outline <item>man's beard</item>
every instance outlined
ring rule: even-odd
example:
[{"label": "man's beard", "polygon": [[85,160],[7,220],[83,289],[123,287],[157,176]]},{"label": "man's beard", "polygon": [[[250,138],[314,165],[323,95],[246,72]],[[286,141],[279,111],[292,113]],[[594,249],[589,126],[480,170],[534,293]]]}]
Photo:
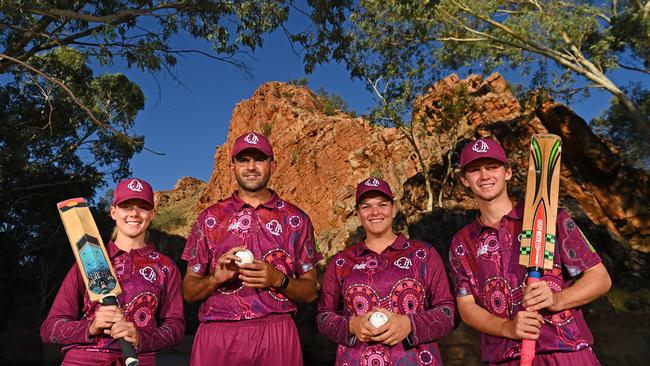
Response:
[{"label": "man's beard", "polygon": [[270,175],[265,175],[259,174],[262,178],[262,180],[258,182],[254,182],[248,181],[242,179],[236,174],[236,179],[240,188],[245,191],[253,193],[258,192],[265,189],[270,179]]}]

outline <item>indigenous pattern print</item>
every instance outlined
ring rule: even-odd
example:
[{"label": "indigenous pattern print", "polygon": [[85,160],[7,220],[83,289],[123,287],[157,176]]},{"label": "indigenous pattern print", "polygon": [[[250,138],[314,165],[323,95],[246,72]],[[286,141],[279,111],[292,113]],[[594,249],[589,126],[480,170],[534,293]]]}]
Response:
[{"label": "indigenous pattern print", "polygon": [[[441,365],[442,361],[436,340],[451,330],[454,322],[455,304],[450,292],[442,260],[435,250],[428,244],[399,235],[393,244],[379,254],[371,251],[361,242],[336,254],[329,262],[323,281],[319,300],[317,322],[319,331],[338,344],[336,365]],[[348,333],[348,324],[351,317],[366,314],[376,308],[382,308],[395,313],[406,315],[411,319],[412,331],[405,340],[410,346],[405,348],[403,341],[392,347],[381,344],[360,342]]]},{"label": "indigenous pattern print", "polygon": [[[297,277],[314,268],[315,263],[323,257],[316,249],[311,221],[307,215],[296,206],[281,199],[273,191],[270,200],[254,208],[242,201],[235,192],[228,198],[220,201],[202,211],[194,223],[187,240],[182,259],[186,260],[192,271],[202,276],[213,274],[218,258],[234,246],[246,246],[253,254],[255,259],[265,261],[291,277]],[[279,292],[273,289],[257,289],[245,287],[239,279],[235,279],[223,285],[201,304],[198,315],[201,322],[238,320],[261,318],[274,313],[291,313],[297,310],[295,303]]]},{"label": "indigenous pattern print", "polygon": [[[473,295],[477,304],[498,317],[513,319],[517,313],[523,309],[523,296],[528,271],[519,264],[519,234],[522,228],[523,210],[523,202],[519,202],[502,220],[498,230],[483,225],[478,217],[454,236],[449,252],[452,279],[454,284],[456,296]],[[553,269],[545,271],[542,277],[553,291],[559,291],[571,285],[575,276],[601,262],[574,222],[564,210],[559,210],[557,220],[558,226]],[[593,342],[593,337],[586,324],[580,309],[570,309],[557,313],[541,312],[545,320],[535,347],[539,353],[576,351],[590,346]],[[519,358],[521,342],[482,334],[482,357],[484,362],[497,363]]]},{"label": "indigenous pattern print", "polygon": [[[122,288],[122,292],[118,297],[118,304],[124,311],[126,319],[134,324],[140,332],[140,344],[138,352],[154,352],[166,347],[170,347],[180,342],[185,328],[180,272],[172,260],[159,252],[150,244],[143,248],[133,249],[128,253],[121,250],[111,241],[107,244],[107,251],[116,270],[116,276]],[[115,354],[117,358],[121,353],[118,342],[106,336],[88,337],[88,331],[91,323],[100,304],[89,300],[78,265],[74,264],[62,284],[50,312],[41,329],[41,337],[65,345],[64,350],[86,350],[90,352],[74,352],[76,359],[71,361],[78,361],[84,364],[98,363],[97,354]],[[74,299],[83,299],[83,306],[79,315],[79,306]]]},{"label": "indigenous pattern print", "polygon": [[[264,255],[264,260],[279,270],[284,274],[290,277],[294,277],[294,261],[292,257],[285,251],[281,249],[275,249],[270,251]],[[285,295],[272,288],[268,290],[273,297],[281,301],[287,301],[288,299]]]}]

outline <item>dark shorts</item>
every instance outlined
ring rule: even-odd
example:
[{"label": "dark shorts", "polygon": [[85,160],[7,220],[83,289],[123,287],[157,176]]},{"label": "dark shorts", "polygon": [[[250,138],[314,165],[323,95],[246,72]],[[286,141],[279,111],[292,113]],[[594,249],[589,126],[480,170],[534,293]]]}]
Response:
[{"label": "dark shorts", "polygon": [[201,323],[195,336],[189,365],[195,366],[210,365],[230,365],[245,366],[264,365],[303,366],[303,360],[296,326],[290,314],[272,314],[263,318],[238,321]]},{"label": "dark shorts", "polygon": [[[573,352],[558,352],[543,354],[536,354],[532,366],[563,366],[567,365],[574,366],[597,366],[601,365],[591,348],[587,348]],[[490,366],[519,366],[521,360],[517,359],[515,360],[508,361],[501,363],[489,363]]]}]

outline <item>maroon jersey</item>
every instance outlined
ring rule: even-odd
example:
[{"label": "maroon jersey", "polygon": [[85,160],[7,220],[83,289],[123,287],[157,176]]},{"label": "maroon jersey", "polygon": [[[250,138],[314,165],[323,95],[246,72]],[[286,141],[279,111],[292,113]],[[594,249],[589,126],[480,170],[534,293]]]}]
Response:
[{"label": "maroon jersey", "polygon": [[[143,248],[134,249],[127,253],[119,249],[111,240],[107,248],[115,273],[123,292],[118,297],[118,304],[123,309],[127,320],[134,323],[140,333],[140,338],[137,352],[146,356],[155,354],[156,351],[179,343],[184,332],[185,326],[181,288],[181,278],[178,268],[170,258],[160,253],[150,244]],[[88,332],[99,303],[95,301],[90,301],[78,266],[74,264],[68,273],[61,286],[49,313],[40,330],[42,340],[47,343],[64,344],[63,352],[74,350],[76,361],[88,361],[97,360],[97,352],[115,354],[118,358],[121,354],[118,342],[106,335],[89,336]],[[89,351],[86,358],[80,350]]]},{"label": "maroon jersey", "polygon": [[[322,258],[315,248],[312,224],[308,216],[296,206],[281,199],[272,191],[272,195],[269,200],[254,208],[247,204],[239,198],[236,192],[228,198],[220,201],[202,211],[193,225],[182,256],[188,263],[188,269],[202,276],[208,275],[214,272],[218,258],[233,247],[244,245],[251,251],[256,259],[264,260],[287,275],[294,277],[313,269],[316,262]],[[291,313],[297,309],[296,304],[281,293],[271,288],[261,289],[245,287],[239,279],[233,279],[219,288],[202,303],[198,313],[200,322],[225,321],[261,318],[272,313]]]},{"label": "maroon jersey", "polygon": [[[320,332],[338,344],[336,365],[408,364],[413,365],[443,365],[436,340],[451,331],[454,325],[455,304],[450,291],[442,260],[434,248],[424,242],[408,239],[400,234],[392,244],[379,254],[368,249],[363,241],[336,254],[330,260],[324,277],[318,307],[317,324]],[[381,344],[359,342],[348,330],[349,320],[354,315],[362,315],[377,307],[381,307],[396,313],[407,315],[410,319],[412,330],[404,342],[391,347]]]},{"label": "maroon jersey", "polygon": [[[464,296],[473,295],[477,304],[491,313],[502,318],[513,319],[517,313],[523,309],[523,291],[526,285],[527,269],[519,264],[520,241],[518,237],[522,230],[523,212],[523,202],[519,202],[508,215],[502,218],[498,230],[484,225],[478,217],[454,236],[450,249],[449,256],[456,296]],[[547,282],[553,291],[559,291],[571,285],[574,278],[584,271],[601,262],[599,257],[574,222],[564,210],[559,210],[557,218],[557,235],[553,269],[544,271],[542,279]],[[566,352],[589,348],[593,341],[593,337],[586,324],[580,309],[570,309],[558,313],[540,312],[544,317],[540,336],[536,343],[537,353]],[[521,349],[521,341],[482,334],[482,359],[487,362],[500,362],[519,357]]]}]

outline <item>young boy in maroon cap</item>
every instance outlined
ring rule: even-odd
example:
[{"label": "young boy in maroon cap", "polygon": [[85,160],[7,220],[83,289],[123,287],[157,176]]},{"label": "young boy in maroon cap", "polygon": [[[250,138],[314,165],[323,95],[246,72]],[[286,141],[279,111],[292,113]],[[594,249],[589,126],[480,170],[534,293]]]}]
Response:
[{"label": "young boy in maroon cap", "polygon": [[533,365],[600,365],[591,348],[593,337],[584,320],[581,307],[607,292],[611,284],[610,278],[598,255],[565,210],[559,209],[557,219],[557,238],[553,270],[544,272],[542,280],[526,286],[527,269],[519,265],[519,234],[522,228],[523,212],[523,199],[514,205],[507,193],[507,182],[512,178],[512,171],[503,148],[497,141],[489,138],[481,138],[466,145],[460,154],[461,183],[472,192],[480,210],[474,221],[459,231],[452,240],[449,255],[459,314],[464,322],[482,333],[482,359],[490,365],[519,365],[522,338],[536,340],[536,355]]},{"label": "young boy in maroon cap", "polygon": [[[397,212],[392,191],[388,183],[380,179],[371,177],[359,183],[356,192],[356,202],[357,214],[366,234],[364,239],[332,257],[324,275],[318,307],[317,324],[320,332],[339,345],[335,365],[443,365],[436,340],[450,332],[454,326],[455,306],[441,258],[431,245],[393,232],[392,225]],[[378,316],[386,321],[383,325],[375,321]]]},{"label": "young boy in maroon cap", "polygon": [[139,365],[156,366],[156,354],[158,350],[178,344],[184,332],[185,326],[180,273],[173,260],[157,251],[153,245],[147,242],[147,229],[155,216],[153,190],[148,183],[141,179],[131,178],[120,182],[115,190],[110,213],[116,225],[113,235],[106,248],[122,290],[118,298],[118,306],[103,306],[89,300],[79,267],[74,264],[63,281],[51,309],[40,330],[42,342],[62,344],[65,355],[62,365],[121,365],[121,352],[117,339],[123,338],[134,346],[138,354]]},{"label": "young boy in maroon cap", "polygon": [[[188,262],[184,283],[184,295],[187,301],[202,301],[199,311],[200,325],[195,337],[190,361],[191,365],[270,365],[297,366],[303,364],[297,330],[291,315],[297,310],[295,302],[311,302],[317,298],[317,285],[314,264],[323,257],[316,251],[311,221],[307,215],[296,206],[282,199],[267,185],[275,166],[272,146],[265,136],[250,131],[236,139],[231,152],[232,170],[239,187],[231,196],[218,202],[202,211],[193,225],[182,258]],[[236,253],[248,249],[254,257],[253,263],[244,264]]]}]

